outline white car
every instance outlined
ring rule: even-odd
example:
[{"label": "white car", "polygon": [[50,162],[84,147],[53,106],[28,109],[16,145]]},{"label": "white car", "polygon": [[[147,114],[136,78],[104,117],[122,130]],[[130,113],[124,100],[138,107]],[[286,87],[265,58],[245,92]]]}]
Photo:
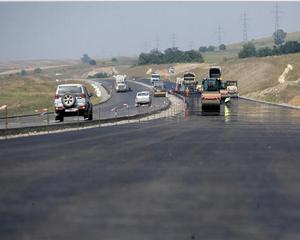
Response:
[{"label": "white car", "polygon": [[148,104],[150,106],[152,101],[151,98],[150,92],[148,91],[141,91],[143,92],[139,92],[136,94],[135,103],[136,107],[138,107],[140,105]]}]

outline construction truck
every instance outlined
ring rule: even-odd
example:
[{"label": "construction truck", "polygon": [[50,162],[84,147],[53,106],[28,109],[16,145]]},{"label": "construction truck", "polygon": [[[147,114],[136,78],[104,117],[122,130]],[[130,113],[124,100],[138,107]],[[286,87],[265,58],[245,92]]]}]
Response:
[{"label": "construction truck", "polygon": [[229,97],[228,91],[227,88],[227,81],[222,80],[221,75],[221,67],[217,66],[214,66],[209,69],[208,76],[210,78],[215,78],[220,80],[220,88],[221,100],[224,100]]},{"label": "construction truck", "polygon": [[228,94],[231,97],[239,97],[238,86],[238,82],[235,80],[227,80],[226,82]]},{"label": "construction truck", "polygon": [[221,99],[221,95],[220,91],[221,85],[221,80],[218,78],[207,78],[202,81],[203,91],[201,95],[201,105],[202,111],[210,110],[219,111],[220,111]]},{"label": "construction truck", "polygon": [[188,72],[183,75],[183,84],[185,85],[185,89],[191,92],[191,93],[196,92],[196,90],[197,82],[195,78],[195,74],[191,72]]}]

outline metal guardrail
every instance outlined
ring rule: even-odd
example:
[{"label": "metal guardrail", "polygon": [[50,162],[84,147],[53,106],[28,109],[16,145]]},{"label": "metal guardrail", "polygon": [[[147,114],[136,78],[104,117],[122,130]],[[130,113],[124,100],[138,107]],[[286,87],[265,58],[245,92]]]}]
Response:
[{"label": "metal guardrail", "polygon": [[98,119],[90,121],[82,121],[59,124],[34,126],[23,127],[13,128],[0,129],[0,137],[5,137],[22,134],[27,134],[35,132],[48,132],[67,129],[75,129],[87,127],[92,126],[101,126],[101,124],[110,123],[115,123],[126,120],[133,120],[138,119],[152,115],[163,111],[168,109],[171,105],[170,101],[167,101],[167,104],[161,108],[155,110],[150,112],[139,113],[134,115],[127,115],[118,117],[114,117],[105,119]]}]

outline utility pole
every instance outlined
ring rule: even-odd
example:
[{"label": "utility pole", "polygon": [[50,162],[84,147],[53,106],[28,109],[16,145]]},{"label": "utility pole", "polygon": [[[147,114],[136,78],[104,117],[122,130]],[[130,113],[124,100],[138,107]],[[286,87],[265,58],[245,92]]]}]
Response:
[{"label": "utility pole", "polygon": [[243,32],[243,43],[246,43],[248,40],[248,27],[247,22],[248,20],[246,12],[245,11],[242,18]]},{"label": "utility pole", "polygon": [[175,33],[172,33],[171,38],[172,49],[173,48],[177,47],[176,46],[176,37]]},{"label": "utility pole", "polygon": [[223,34],[221,27],[219,23],[217,33],[218,41],[218,45],[221,45],[222,43],[222,32]]},{"label": "utility pole", "polygon": [[147,53],[148,51],[148,44],[146,40],[144,43],[144,52]]},{"label": "utility pole", "polygon": [[156,49],[159,50],[160,46],[160,40],[158,36],[156,38]]},{"label": "utility pole", "polygon": [[275,22],[275,31],[276,33],[279,28],[279,8],[278,3],[277,1],[275,5],[274,9],[275,7],[274,14],[275,20],[274,18]]},{"label": "utility pole", "polygon": [[[274,8],[273,15],[274,13],[274,28],[276,36],[278,34],[277,30],[279,29],[279,25],[280,13],[282,13],[279,8],[278,3],[279,2],[276,2]],[[278,38],[278,36],[275,37]]]},{"label": "utility pole", "polygon": [[192,42],[194,41],[190,41],[188,47],[189,49],[187,50],[193,50],[194,43]]}]

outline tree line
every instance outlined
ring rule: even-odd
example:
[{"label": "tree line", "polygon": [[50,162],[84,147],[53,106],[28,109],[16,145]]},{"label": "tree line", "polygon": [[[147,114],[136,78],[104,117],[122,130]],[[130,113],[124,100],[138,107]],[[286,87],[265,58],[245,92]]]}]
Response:
[{"label": "tree line", "polygon": [[138,61],[138,65],[153,64],[173,63],[182,62],[190,63],[191,62],[200,62],[200,63],[204,62],[203,58],[200,52],[195,50],[183,51],[182,51],[177,48],[169,48],[162,52],[156,49],[150,51],[150,53],[141,53],[139,56]]},{"label": "tree line", "polygon": [[249,42],[245,44],[244,44],[242,49],[239,53],[238,56],[239,58],[258,57],[263,57],[270,56],[287,54],[300,52],[300,42],[296,41],[289,41],[285,42],[285,40],[287,33],[282,30],[283,29],[278,29],[277,31],[272,34],[274,43],[273,47],[264,47],[257,49],[256,48],[254,44],[255,43]]},{"label": "tree line", "polygon": [[300,52],[300,42],[296,41],[288,41],[278,46],[274,45],[273,47],[265,47],[257,49],[256,49],[255,45],[251,42],[247,43],[243,45],[243,49],[239,52],[238,57],[240,58],[259,57],[263,57],[270,56],[287,54],[292,53],[296,53]]}]

